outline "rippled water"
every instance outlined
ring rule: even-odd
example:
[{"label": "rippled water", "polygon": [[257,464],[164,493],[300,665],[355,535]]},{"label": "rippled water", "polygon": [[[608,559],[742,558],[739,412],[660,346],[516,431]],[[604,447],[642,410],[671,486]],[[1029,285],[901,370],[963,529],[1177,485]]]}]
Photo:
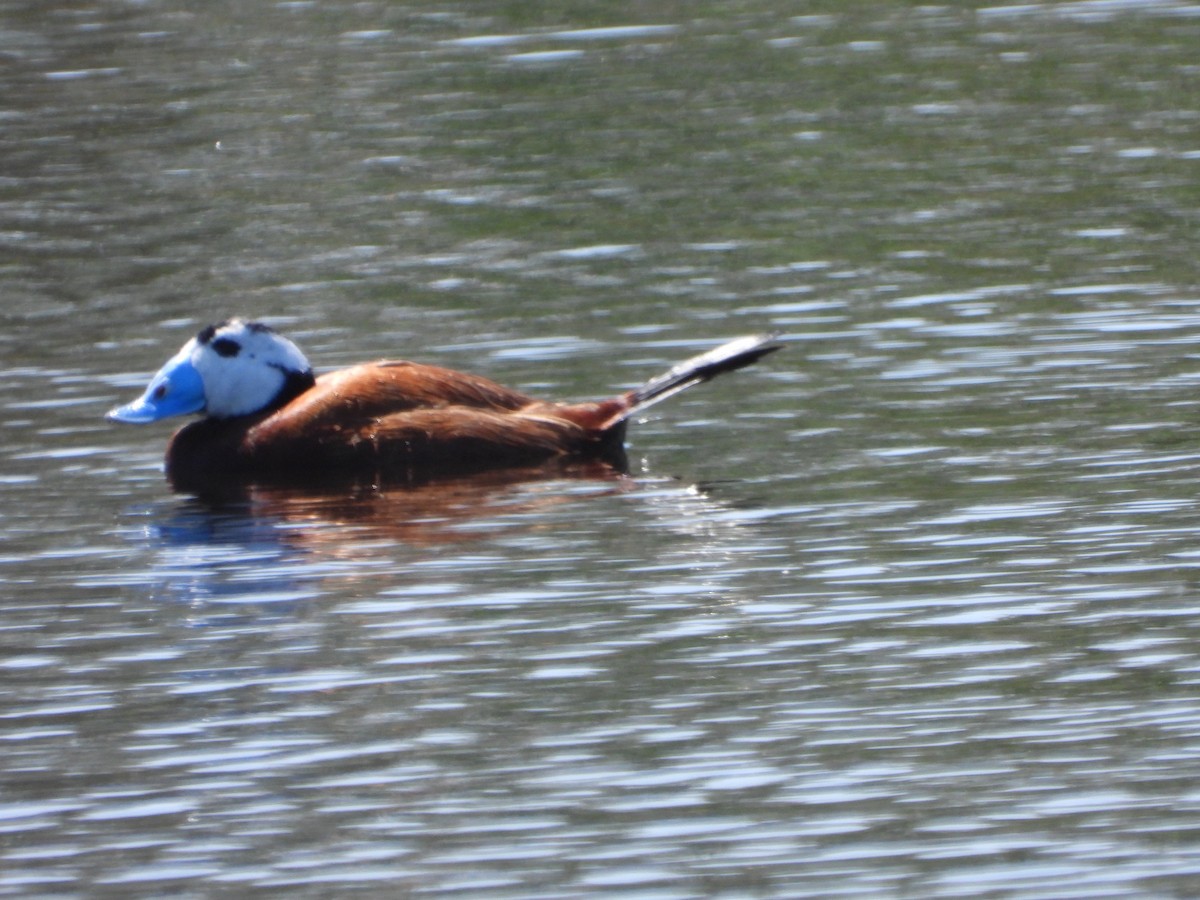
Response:
[{"label": "rippled water", "polygon": [[[1200,664],[1196,631],[1200,297],[1196,293],[1198,7],[1184,3],[1083,1],[1002,6],[885,4],[701,4],[681,12],[324,3],[5,5],[0,34],[0,398],[5,426],[0,446],[0,896],[342,895],[601,896],[1185,897],[1200,892]],[[546,397],[603,397],[728,336],[777,328],[789,346],[760,365],[677,398],[631,429],[631,473],[561,472],[331,497],[267,491],[219,508],[168,492],[160,472],[167,428],[116,428],[101,419],[202,324],[233,312],[265,317],[297,339],[321,368],[390,354],[467,368]]]}]

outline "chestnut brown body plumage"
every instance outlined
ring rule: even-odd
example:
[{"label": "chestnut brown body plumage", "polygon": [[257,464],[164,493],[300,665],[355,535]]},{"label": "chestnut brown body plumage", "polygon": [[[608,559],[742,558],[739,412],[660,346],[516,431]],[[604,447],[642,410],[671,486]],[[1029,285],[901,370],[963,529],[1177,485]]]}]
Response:
[{"label": "chestnut brown body plumage", "polygon": [[173,437],[167,451],[167,472],[173,483],[184,488],[232,477],[271,480],[308,476],[314,479],[348,474],[382,480],[403,479],[435,472],[452,472],[534,464],[558,456],[599,457],[620,455],[624,420],[608,424],[624,410],[622,400],[570,405],[544,403],[481,378],[440,368],[404,362],[383,362],[356,366],[319,377],[312,388],[279,409],[250,416],[227,419],[207,418],[187,425]]},{"label": "chestnut brown body plumage", "polygon": [[233,320],[204,330],[158,373],[142,398],[109,414],[115,420],[140,422],[188,412],[207,412],[207,416],[180,429],[167,447],[166,470],[173,485],[183,491],[204,492],[239,483],[258,482],[311,484],[350,479],[383,483],[489,469],[535,465],[552,460],[603,460],[622,466],[625,427],[630,414],[689,386],[744,366],[779,347],[770,335],[742,338],[683,363],[637,389],[597,403],[558,403],[539,400],[481,377],[439,367],[401,361],[387,361],[354,366],[315,377],[293,344],[264,326]]}]

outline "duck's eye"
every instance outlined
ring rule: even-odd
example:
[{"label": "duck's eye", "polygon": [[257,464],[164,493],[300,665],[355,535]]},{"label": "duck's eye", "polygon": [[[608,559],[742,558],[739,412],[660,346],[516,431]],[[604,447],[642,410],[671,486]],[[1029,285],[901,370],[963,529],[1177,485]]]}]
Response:
[{"label": "duck's eye", "polygon": [[211,342],[210,346],[222,357],[230,358],[238,355],[241,350],[241,345],[236,341],[230,338],[219,338]]}]

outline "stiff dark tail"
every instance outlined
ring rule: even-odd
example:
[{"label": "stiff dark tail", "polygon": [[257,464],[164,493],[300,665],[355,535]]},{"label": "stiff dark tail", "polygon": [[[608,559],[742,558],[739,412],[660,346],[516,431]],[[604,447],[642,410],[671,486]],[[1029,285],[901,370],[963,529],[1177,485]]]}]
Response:
[{"label": "stiff dark tail", "polygon": [[774,334],[760,334],[737,339],[683,362],[624,395],[627,406],[609,422],[610,426],[626,419],[633,414],[694,385],[708,381],[719,375],[745,367],[782,347]]}]

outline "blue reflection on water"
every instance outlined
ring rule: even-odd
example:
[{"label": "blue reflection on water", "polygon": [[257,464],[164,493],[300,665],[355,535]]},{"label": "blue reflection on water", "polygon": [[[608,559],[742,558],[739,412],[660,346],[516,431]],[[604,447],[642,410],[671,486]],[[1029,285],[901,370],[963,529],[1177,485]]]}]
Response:
[{"label": "blue reflection on water", "polygon": [[146,577],[155,596],[189,604],[254,605],[271,604],[276,611],[288,609],[320,593],[305,585],[302,575],[306,551],[293,540],[279,517],[255,511],[250,504],[240,507],[213,508],[193,499],[172,504],[167,512],[157,506],[138,513],[151,519],[138,533],[154,553]]}]

